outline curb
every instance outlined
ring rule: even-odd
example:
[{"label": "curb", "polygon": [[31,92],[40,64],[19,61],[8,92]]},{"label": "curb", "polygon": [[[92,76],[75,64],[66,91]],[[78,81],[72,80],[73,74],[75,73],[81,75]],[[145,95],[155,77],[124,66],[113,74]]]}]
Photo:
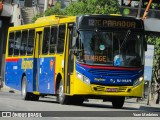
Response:
[{"label": "curb", "polygon": [[19,91],[11,88],[5,85],[4,84],[0,91],[4,92],[8,92],[12,93],[19,92]]},{"label": "curb", "polygon": [[160,104],[156,104],[155,100],[149,100],[149,104],[147,104],[148,100],[149,99],[145,99],[138,102],[136,102],[136,98],[131,98],[133,99],[129,99],[124,102],[129,103],[136,105],[135,104],[140,106],[138,107],[145,108],[150,108],[148,107],[152,108],[159,109],[160,112]]}]

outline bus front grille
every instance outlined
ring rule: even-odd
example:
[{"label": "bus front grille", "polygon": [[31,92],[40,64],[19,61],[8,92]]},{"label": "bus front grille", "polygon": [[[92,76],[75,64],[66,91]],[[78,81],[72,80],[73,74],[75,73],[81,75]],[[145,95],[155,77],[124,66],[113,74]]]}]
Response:
[{"label": "bus front grille", "polygon": [[[99,92],[97,91],[102,92],[126,92],[127,91],[127,87],[123,86],[122,88],[121,86],[115,87],[101,86],[95,86],[94,85],[93,90]],[[107,91],[110,89],[112,91]],[[113,91],[114,90],[116,91]]]},{"label": "bus front grille", "polygon": [[88,72],[96,76],[98,75],[105,76],[113,76],[116,77],[114,76],[121,77],[133,77],[137,75],[137,72],[131,71],[118,71],[104,70],[98,70],[90,69],[92,70],[88,70]]}]

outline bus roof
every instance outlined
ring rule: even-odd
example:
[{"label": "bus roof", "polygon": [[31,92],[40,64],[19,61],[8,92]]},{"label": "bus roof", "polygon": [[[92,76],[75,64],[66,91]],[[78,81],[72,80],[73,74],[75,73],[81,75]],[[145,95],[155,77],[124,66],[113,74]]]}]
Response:
[{"label": "bus roof", "polygon": [[76,20],[76,16],[63,16],[57,15],[54,15],[50,16],[38,18],[35,22],[36,23],[34,23],[23,25],[11,27],[10,26],[9,31],[13,31],[27,29],[37,28],[40,27],[53,25],[57,25],[61,23],[75,22]]},{"label": "bus roof", "polygon": [[61,20],[65,18],[71,18],[76,16],[71,16],[57,15],[53,15],[51,16],[47,16],[38,18],[35,22],[36,23],[42,22],[40,23],[52,20],[60,20],[61,18]]},{"label": "bus roof", "polygon": [[35,21],[35,23],[23,25],[12,27],[9,28],[9,32],[10,31],[22,30],[35,28],[48,26],[52,25],[56,25],[64,23],[74,22],[78,22],[76,23],[80,25],[77,25],[80,27],[83,19],[93,18],[94,19],[100,19],[98,18],[102,19],[100,18],[104,19],[108,19],[112,18],[113,19],[125,20],[138,21],[136,22],[140,21],[143,22],[139,19],[138,19],[131,17],[126,17],[122,16],[115,14],[117,15],[113,14],[115,15],[87,15],[75,16],[71,16],[57,15],[47,16],[39,18]]}]

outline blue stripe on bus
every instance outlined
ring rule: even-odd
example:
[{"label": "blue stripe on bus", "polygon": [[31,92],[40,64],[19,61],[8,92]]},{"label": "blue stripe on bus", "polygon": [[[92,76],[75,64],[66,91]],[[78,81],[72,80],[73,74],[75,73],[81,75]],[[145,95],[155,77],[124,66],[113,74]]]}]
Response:
[{"label": "blue stripe on bus", "polygon": [[121,85],[132,86],[135,80],[136,80],[143,75],[143,71],[144,72],[142,68],[141,69],[133,70],[121,70],[105,69],[91,68],[85,67],[78,63],[76,63],[76,71],[82,74],[88,78],[90,79],[90,83],[92,84],[96,84],[111,85]]},{"label": "blue stripe on bus", "polygon": [[[36,71],[38,71],[39,80],[38,81],[38,92],[43,93],[50,94],[54,94],[54,82],[55,64],[55,58],[53,57],[49,57],[51,58],[38,58],[40,59],[32,58],[25,58],[21,59],[21,57],[18,61],[10,62],[11,61],[7,62],[6,60],[6,71],[5,80],[5,84],[10,87],[19,90],[21,90],[21,85],[22,75],[25,74],[27,79],[28,85],[28,92],[32,92],[36,90],[36,83],[35,85],[36,77]],[[36,68],[36,66],[38,63],[38,68]]]}]

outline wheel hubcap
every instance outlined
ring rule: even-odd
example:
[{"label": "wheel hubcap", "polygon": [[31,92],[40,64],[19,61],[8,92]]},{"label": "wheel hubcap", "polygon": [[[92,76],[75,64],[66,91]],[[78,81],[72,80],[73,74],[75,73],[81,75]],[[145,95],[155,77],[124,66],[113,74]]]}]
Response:
[{"label": "wheel hubcap", "polygon": [[59,98],[61,102],[63,98],[63,85],[60,85],[59,90]]},{"label": "wheel hubcap", "polygon": [[24,97],[26,93],[25,84],[23,81],[22,88],[22,96]]}]

